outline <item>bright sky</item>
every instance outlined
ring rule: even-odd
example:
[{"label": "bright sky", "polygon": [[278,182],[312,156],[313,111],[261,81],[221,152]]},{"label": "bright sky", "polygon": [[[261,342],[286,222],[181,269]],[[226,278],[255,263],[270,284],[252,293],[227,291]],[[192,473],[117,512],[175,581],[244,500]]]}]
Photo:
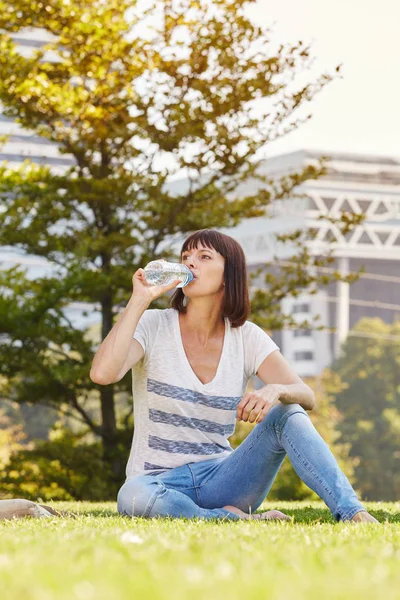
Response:
[{"label": "bright sky", "polygon": [[314,117],[297,130],[270,145],[267,151],[269,156],[303,148],[330,151],[358,152],[400,157],[400,0],[306,0],[260,0],[249,11],[256,18],[256,22],[274,26],[274,41],[289,42],[301,40],[312,45],[312,55],[316,58],[315,65],[316,73],[333,72],[336,65],[343,63],[342,76],[329,84],[308,106]]}]

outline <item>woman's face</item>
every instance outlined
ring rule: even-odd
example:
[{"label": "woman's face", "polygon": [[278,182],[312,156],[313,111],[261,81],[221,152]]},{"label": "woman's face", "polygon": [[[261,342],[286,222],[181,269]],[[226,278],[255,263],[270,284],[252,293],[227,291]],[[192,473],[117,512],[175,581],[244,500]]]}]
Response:
[{"label": "woman's face", "polygon": [[213,249],[205,246],[199,245],[199,247],[188,250],[182,253],[181,261],[190,269],[194,276],[192,282],[183,288],[185,295],[191,298],[215,294],[223,291],[224,281],[224,272],[225,260],[223,256]]}]

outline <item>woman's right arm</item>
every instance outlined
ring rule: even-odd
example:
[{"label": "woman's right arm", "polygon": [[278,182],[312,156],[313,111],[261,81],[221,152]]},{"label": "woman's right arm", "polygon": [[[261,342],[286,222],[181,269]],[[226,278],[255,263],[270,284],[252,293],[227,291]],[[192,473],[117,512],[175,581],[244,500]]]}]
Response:
[{"label": "woman's right arm", "polygon": [[141,345],[133,337],[139,320],[152,301],[178,285],[179,279],[167,286],[152,286],[146,281],[143,269],[139,269],[133,276],[133,293],[125,309],[109,333],[101,344],[93,360],[90,372],[90,377],[93,382],[102,385],[107,385],[118,381],[144,356],[144,351]]}]

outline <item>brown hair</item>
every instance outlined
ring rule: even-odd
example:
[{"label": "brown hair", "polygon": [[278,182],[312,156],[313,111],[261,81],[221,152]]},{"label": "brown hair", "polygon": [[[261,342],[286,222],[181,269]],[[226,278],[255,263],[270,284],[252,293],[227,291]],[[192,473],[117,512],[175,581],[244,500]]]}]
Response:
[{"label": "brown hair", "polygon": [[[229,319],[232,327],[238,327],[244,324],[248,317],[250,309],[250,304],[248,287],[246,262],[244,252],[239,243],[231,237],[212,229],[204,229],[193,233],[184,242],[181,251],[181,255],[188,250],[198,248],[199,244],[213,249],[223,256],[225,260],[224,271],[225,292],[222,307],[222,316]],[[170,306],[182,313],[186,313],[186,308],[183,303],[185,297],[181,288],[178,288],[173,295],[170,302]]]}]

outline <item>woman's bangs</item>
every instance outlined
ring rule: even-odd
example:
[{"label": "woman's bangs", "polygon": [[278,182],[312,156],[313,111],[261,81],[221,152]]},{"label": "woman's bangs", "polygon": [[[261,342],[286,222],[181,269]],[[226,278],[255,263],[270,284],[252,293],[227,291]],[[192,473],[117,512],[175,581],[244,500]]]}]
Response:
[{"label": "woman's bangs", "polygon": [[210,231],[206,230],[202,230],[194,233],[186,239],[182,247],[181,251],[181,255],[186,251],[196,249],[198,249],[199,245],[205,247],[216,250],[217,252],[221,253],[218,248],[218,244],[215,244],[216,240],[215,239],[213,244],[210,238],[214,237]]}]

